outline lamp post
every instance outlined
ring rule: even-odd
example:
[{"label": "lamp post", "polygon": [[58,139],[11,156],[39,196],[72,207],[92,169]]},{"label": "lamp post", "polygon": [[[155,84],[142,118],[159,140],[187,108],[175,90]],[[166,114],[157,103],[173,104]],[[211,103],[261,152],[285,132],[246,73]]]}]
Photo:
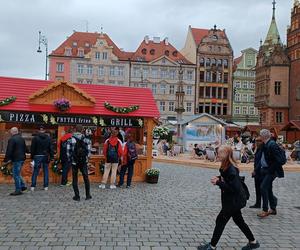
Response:
[{"label": "lamp post", "polygon": [[185,110],[184,107],[184,99],[185,93],[183,87],[183,71],[182,66],[180,63],[179,74],[179,78],[178,87],[176,93],[176,106],[175,111],[177,114],[177,120],[178,126],[177,130],[178,144],[181,145],[183,144],[182,137],[183,139],[182,134],[181,128],[182,115]]},{"label": "lamp post", "polygon": [[39,44],[37,52],[40,53],[42,53],[41,46],[41,44],[45,46],[46,57],[45,74],[45,80],[47,80],[48,76],[48,42],[46,36],[42,35],[40,30],[39,32]]}]

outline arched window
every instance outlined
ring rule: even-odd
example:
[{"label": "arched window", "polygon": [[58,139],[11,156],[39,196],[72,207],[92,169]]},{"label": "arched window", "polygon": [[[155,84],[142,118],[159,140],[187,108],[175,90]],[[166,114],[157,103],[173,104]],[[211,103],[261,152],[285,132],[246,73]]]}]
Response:
[{"label": "arched window", "polygon": [[209,67],[211,65],[211,61],[208,57],[206,60],[206,66]]},{"label": "arched window", "polygon": [[147,53],[147,49],[145,48],[143,48],[141,52],[143,53],[141,54],[146,54]]},{"label": "arched window", "polygon": [[213,58],[211,61],[211,65],[214,66],[216,66],[216,59]]},{"label": "arched window", "polygon": [[204,58],[200,58],[200,66],[203,67],[204,67],[204,62],[205,62]]},{"label": "arched window", "polygon": [[155,50],[153,49],[151,49],[150,52],[151,55],[154,55],[155,54]]},{"label": "arched window", "polygon": [[223,61],[224,68],[228,68],[228,61],[229,60],[225,59]]},{"label": "arched window", "polygon": [[222,59],[218,59],[217,62],[217,66],[222,66]]}]

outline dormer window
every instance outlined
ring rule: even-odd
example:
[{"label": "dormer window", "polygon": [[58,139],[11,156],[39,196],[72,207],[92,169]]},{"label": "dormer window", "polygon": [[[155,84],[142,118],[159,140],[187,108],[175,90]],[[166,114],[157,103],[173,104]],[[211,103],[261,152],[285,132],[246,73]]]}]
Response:
[{"label": "dormer window", "polygon": [[90,46],[90,45],[87,41],[85,44],[85,47],[89,48]]},{"label": "dormer window", "polygon": [[153,49],[151,49],[150,52],[151,55],[154,55],[155,54],[155,50]]},{"label": "dormer window", "polygon": [[73,47],[77,47],[77,42],[74,41],[72,44]]},{"label": "dormer window", "polygon": [[79,50],[78,48],[78,57],[84,57],[84,49],[80,48]]},{"label": "dormer window", "polygon": [[179,56],[178,55],[178,52],[176,51],[175,51],[171,54],[175,57]]},{"label": "dormer window", "polygon": [[143,48],[141,52],[143,52],[141,53],[145,55],[147,53],[147,49]]},{"label": "dormer window", "polygon": [[166,50],[165,53],[166,56],[169,56],[170,53],[169,50]]},{"label": "dormer window", "polygon": [[65,48],[65,56],[71,56],[72,54],[72,49],[70,48]]}]

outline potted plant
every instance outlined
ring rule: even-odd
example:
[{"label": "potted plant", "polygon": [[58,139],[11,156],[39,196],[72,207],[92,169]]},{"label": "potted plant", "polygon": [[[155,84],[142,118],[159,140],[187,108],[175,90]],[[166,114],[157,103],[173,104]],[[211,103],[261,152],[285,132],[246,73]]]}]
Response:
[{"label": "potted plant", "polygon": [[71,105],[70,101],[68,99],[62,98],[60,99],[59,99],[55,101],[54,100],[54,105],[58,110],[62,111],[66,111],[70,109]]},{"label": "potted plant", "polygon": [[147,169],[145,173],[146,175],[146,181],[147,183],[151,183],[153,184],[158,183],[159,173],[160,175],[160,170],[157,168],[150,168],[152,169]]}]

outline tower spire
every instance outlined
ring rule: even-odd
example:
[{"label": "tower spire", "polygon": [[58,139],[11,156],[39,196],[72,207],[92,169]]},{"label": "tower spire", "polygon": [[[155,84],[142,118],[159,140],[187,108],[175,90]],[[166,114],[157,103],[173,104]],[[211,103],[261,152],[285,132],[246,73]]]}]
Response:
[{"label": "tower spire", "polygon": [[273,0],[272,5],[273,3],[273,11],[271,23],[267,36],[265,40],[264,45],[272,45],[281,44],[280,39],[280,37],[278,29],[276,22],[275,15],[276,6],[276,2],[277,1]]},{"label": "tower spire", "polygon": [[272,5],[273,3],[273,12],[272,19],[275,19],[276,3],[276,2],[277,1],[273,0]]}]

